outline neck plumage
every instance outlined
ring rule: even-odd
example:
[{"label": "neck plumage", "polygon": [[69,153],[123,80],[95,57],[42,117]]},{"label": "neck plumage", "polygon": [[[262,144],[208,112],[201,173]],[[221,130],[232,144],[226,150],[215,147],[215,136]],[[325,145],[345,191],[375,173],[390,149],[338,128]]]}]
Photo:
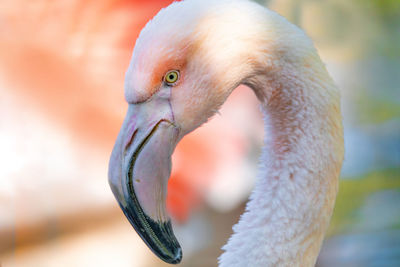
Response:
[{"label": "neck plumage", "polygon": [[[220,266],[314,266],[333,210],[338,186],[338,181],[343,155],[343,143],[339,93],[309,40],[299,29],[289,24],[289,35],[296,36],[291,40],[284,40],[272,43],[264,38],[262,42],[269,42],[263,59],[255,61],[248,59],[260,58],[260,49],[250,49],[246,61],[240,64],[240,71],[246,75],[238,83],[246,84],[253,89],[262,104],[265,121],[265,146],[262,153],[259,176],[247,207],[238,224],[233,227],[234,233],[224,248],[225,252],[220,257]],[[280,18],[274,25],[288,23]],[[251,40],[259,45],[259,40]],[[250,66],[247,70],[242,66]]]}]

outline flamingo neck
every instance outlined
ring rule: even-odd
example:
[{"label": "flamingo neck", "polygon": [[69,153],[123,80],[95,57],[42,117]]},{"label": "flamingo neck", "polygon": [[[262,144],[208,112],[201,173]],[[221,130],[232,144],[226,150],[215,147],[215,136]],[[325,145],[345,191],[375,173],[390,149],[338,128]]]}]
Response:
[{"label": "flamingo neck", "polygon": [[261,102],[265,121],[265,139],[258,178],[245,212],[237,225],[233,227],[234,233],[224,248],[225,252],[220,257],[220,266],[314,266],[333,210],[338,186],[338,181],[343,155],[343,145],[339,93],[313,48],[311,48],[309,55],[296,61],[282,61],[272,67],[269,60],[241,82],[253,88]]}]

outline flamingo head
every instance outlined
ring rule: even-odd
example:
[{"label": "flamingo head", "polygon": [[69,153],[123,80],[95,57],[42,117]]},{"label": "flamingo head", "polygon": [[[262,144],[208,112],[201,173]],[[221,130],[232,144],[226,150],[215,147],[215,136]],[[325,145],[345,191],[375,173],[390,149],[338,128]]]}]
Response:
[{"label": "flamingo head", "polygon": [[[245,43],[240,37],[242,31],[257,31],[257,25],[244,29],[240,28],[252,18],[233,7],[231,14],[223,16],[217,1],[206,1],[214,5],[213,9],[203,1],[192,0],[174,3],[161,11],[143,29],[136,43],[125,81],[125,98],[129,105],[127,113],[112,153],[109,166],[109,182],[112,190],[124,213],[137,232],[153,252],[163,260],[169,263],[180,263],[182,256],[182,251],[174,235],[165,207],[167,184],[171,170],[171,156],[178,141],[184,136],[208,120],[219,108],[231,92],[249,73],[249,65],[255,61],[245,53],[254,48]],[[242,17],[232,21],[237,15]]]}]

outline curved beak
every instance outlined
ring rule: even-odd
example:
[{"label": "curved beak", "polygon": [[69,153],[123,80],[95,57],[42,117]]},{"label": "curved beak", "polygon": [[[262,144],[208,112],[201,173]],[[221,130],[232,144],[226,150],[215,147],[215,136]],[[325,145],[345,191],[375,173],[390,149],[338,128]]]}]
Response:
[{"label": "curved beak", "polygon": [[153,252],[161,259],[168,263],[177,264],[182,260],[182,250],[173,232],[170,220],[166,212],[166,203],[167,186],[171,170],[171,156],[178,140],[179,128],[175,126],[172,112],[168,99],[154,95],[151,100],[137,104],[130,104],[124,121],[112,153],[109,165],[109,182],[114,195],[124,213],[138,234]]}]

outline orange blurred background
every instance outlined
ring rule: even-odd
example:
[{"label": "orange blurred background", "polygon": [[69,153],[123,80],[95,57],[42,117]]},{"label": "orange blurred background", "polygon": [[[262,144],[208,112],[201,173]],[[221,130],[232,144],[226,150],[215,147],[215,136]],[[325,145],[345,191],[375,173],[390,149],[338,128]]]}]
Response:
[{"label": "orange blurred background", "polygon": [[[172,0],[58,0],[2,0],[0,12],[0,265],[4,267],[35,266],[167,266],[152,254],[127,221],[112,194],[107,181],[108,159],[127,108],[123,95],[124,76],[137,36],[147,21]],[[395,35],[400,5],[391,0],[369,2],[338,0],[315,1],[309,0],[258,0],[263,4],[283,15],[304,29],[311,36],[334,79],[342,89],[346,147],[346,158],[339,196],[329,236],[341,235],[357,241],[350,234],[380,233],[392,227],[388,222],[400,219],[397,207],[400,200],[398,137],[400,106],[396,77],[400,68],[398,51],[400,35]],[[182,266],[216,266],[221,247],[232,232],[231,227],[238,220],[253,185],[262,144],[263,125],[256,98],[249,88],[242,86],[234,91],[215,118],[180,141],[173,156],[173,168],[168,190],[167,206],[173,220],[174,230],[183,247],[184,256]],[[320,266],[338,266],[341,258],[342,240],[333,238],[323,250]],[[387,212],[374,218],[384,218],[384,226],[368,226],[373,220],[364,213]],[[379,191],[390,197],[374,209],[370,206],[380,201]],[[370,234],[362,244],[374,244]],[[370,251],[379,252],[379,248],[387,248],[380,243]],[[397,229],[387,236],[400,237]],[[393,255],[400,255],[397,249]]]}]

